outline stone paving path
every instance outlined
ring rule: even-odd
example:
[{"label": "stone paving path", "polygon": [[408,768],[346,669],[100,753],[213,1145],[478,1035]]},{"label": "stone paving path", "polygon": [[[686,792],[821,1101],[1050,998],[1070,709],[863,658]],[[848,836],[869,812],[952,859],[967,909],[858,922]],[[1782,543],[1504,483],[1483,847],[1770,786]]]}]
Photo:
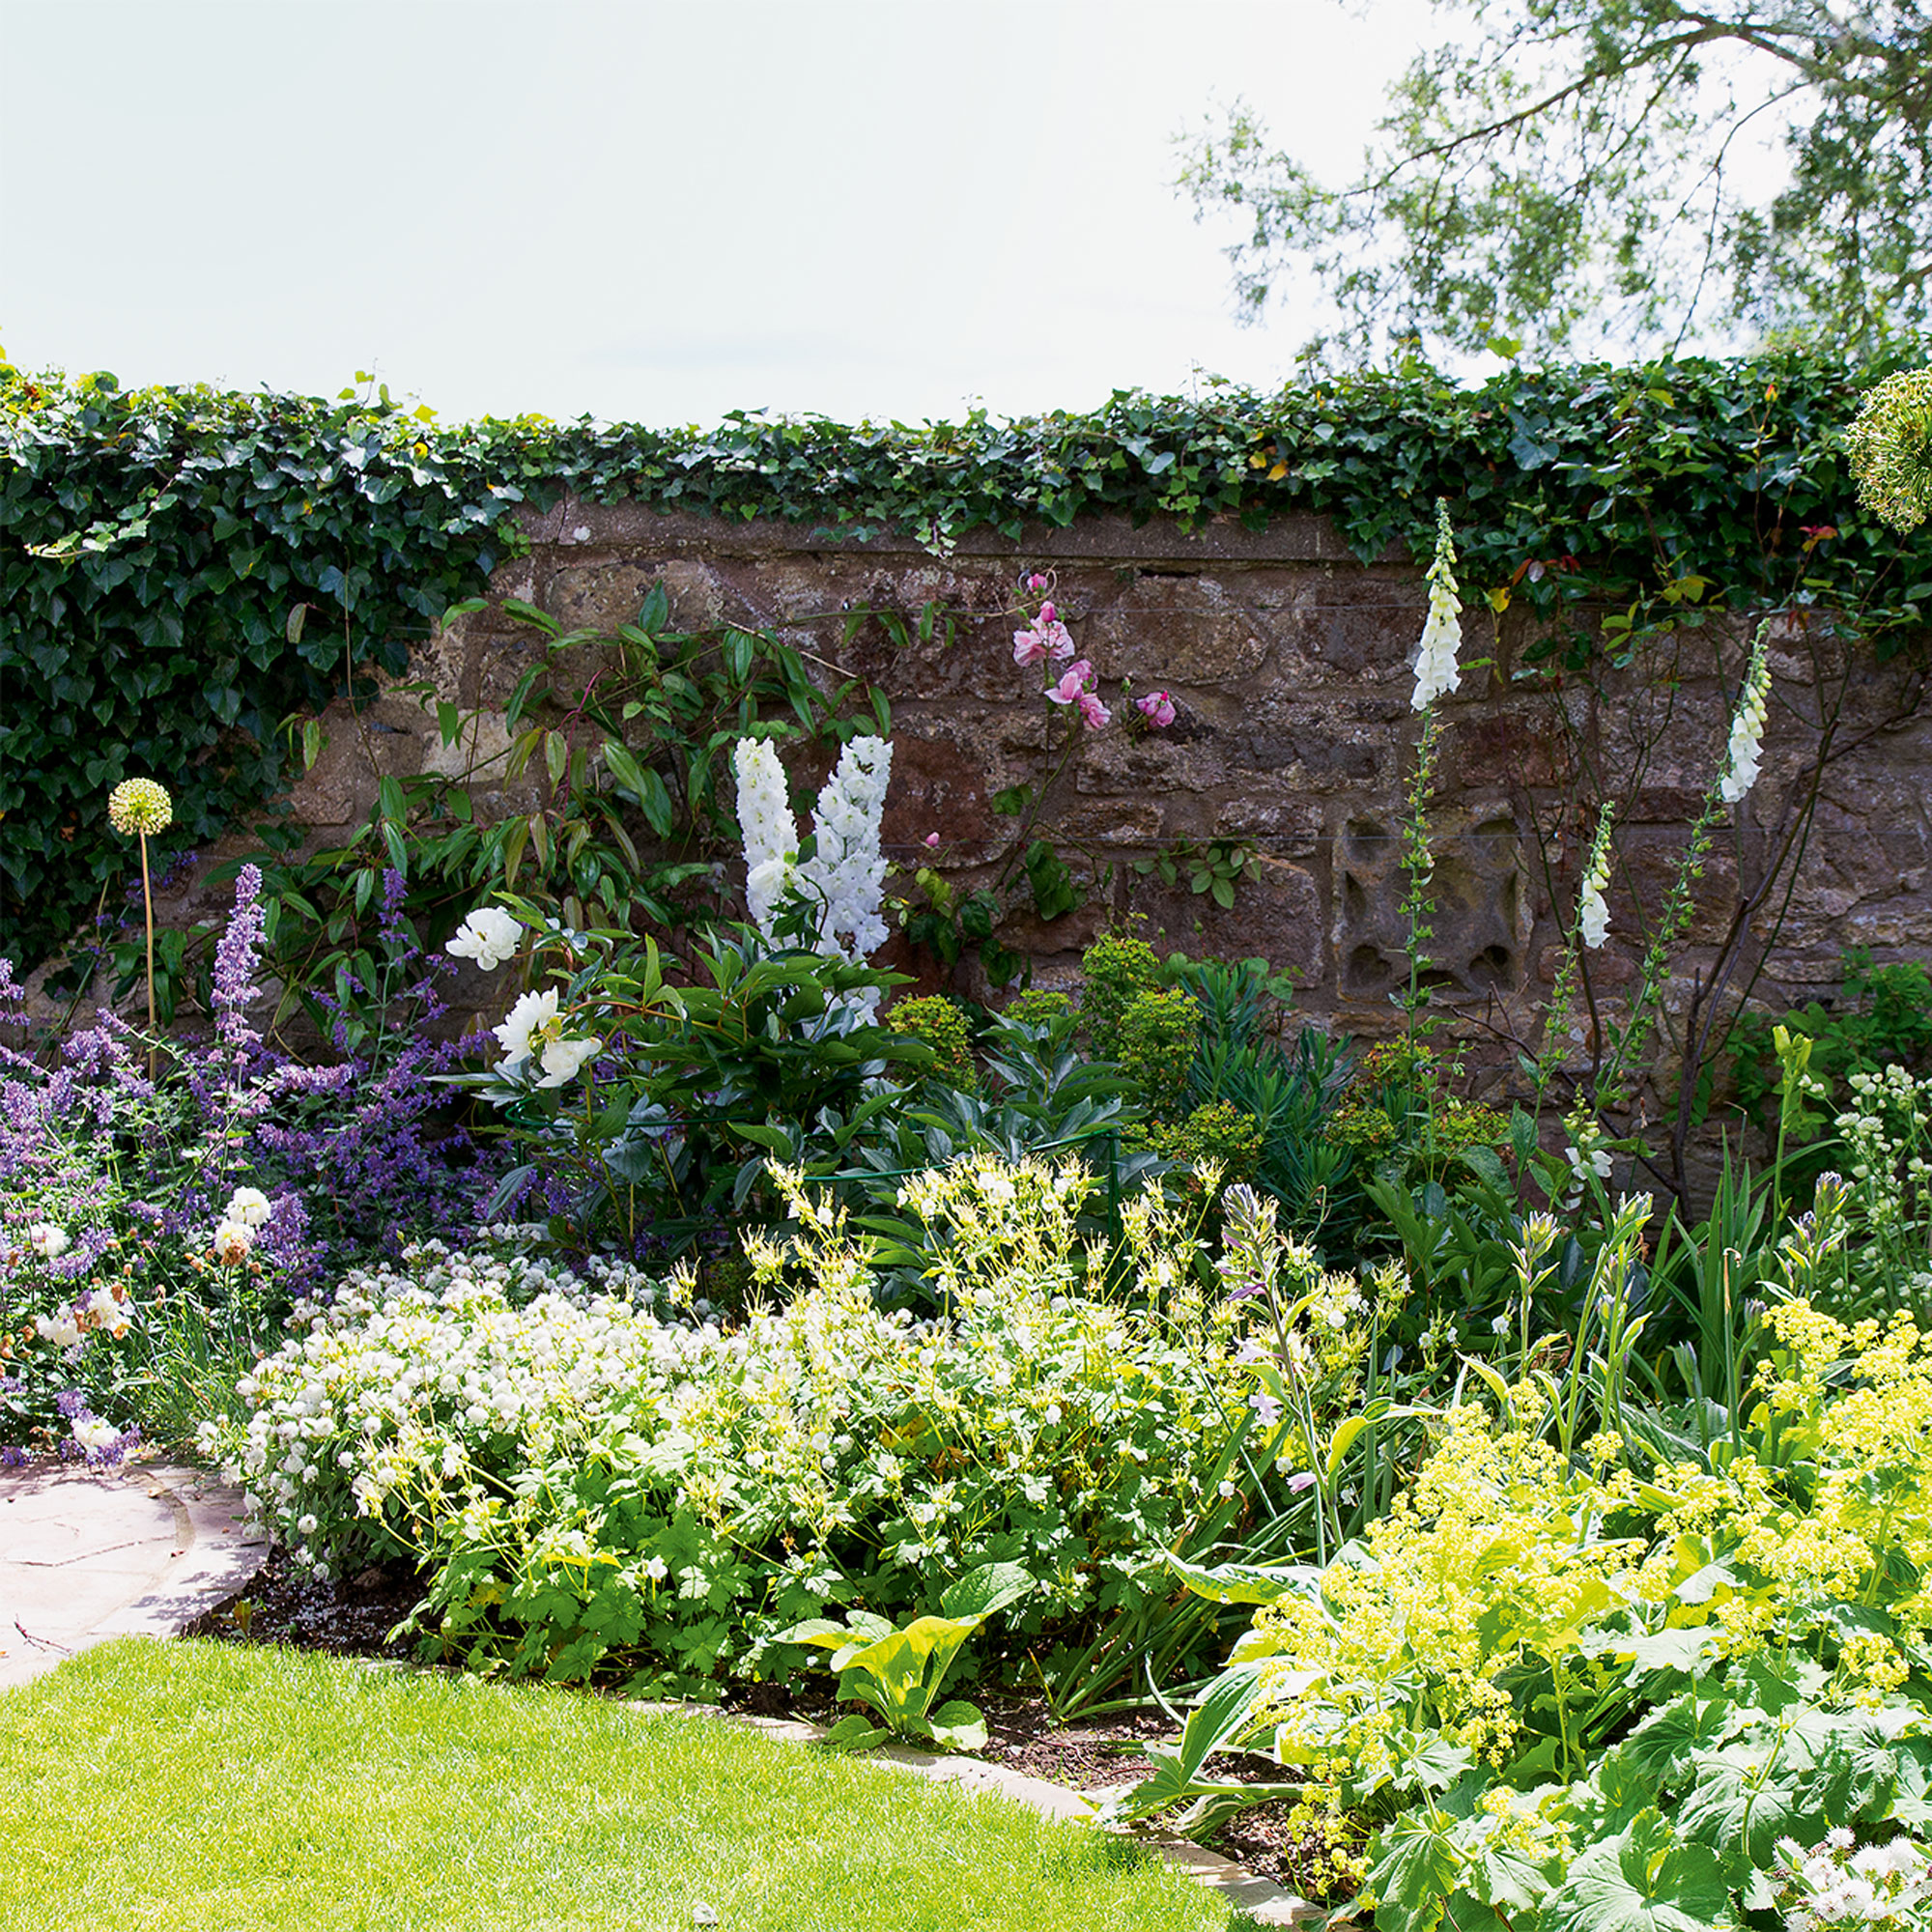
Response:
[{"label": "stone paving path", "polygon": [[0,1471],[0,1689],[26,1682],[94,1643],[118,1635],[171,1636],[246,1583],[262,1565],[268,1547],[244,1528],[240,1495],[198,1470],[160,1464],[137,1463],[111,1470],[54,1464]]}]

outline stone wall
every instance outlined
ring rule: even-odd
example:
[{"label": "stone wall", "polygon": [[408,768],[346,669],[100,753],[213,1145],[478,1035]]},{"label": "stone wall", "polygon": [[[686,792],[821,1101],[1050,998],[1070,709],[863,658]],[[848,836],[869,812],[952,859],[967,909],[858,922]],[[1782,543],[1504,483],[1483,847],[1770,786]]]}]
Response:
[{"label": "stone wall", "polygon": [[[1040,773],[1049,724],[1037,676],[1012,664],[1010,586],[1023,565],[1055,572],[1057,603],[1112,702],[1121,677],[1174,693],[1179,720],[1158,735],[1113,726],[1085,740],[1043,821],[1083,877],[1115,868],[1085,908],[1050,923],[1015,915],[1000,936],[1035,955],[1041,983],[1066,979],[1084,943],[1125,911],[1144,916],[1155,943],[1269,959],[1300,980],[1302,1007],[1358,1034],[1386,1030],[1407,973],[1401,826],[1416,730],[1406,703],[1426,599],[1417,570],[1401,555],[1359,564],[1321,519],[1286,519],[1264,531],[1092,520],[1009,544],[982,533],[941,559],[906,540],[838,541],[798,526],[739,525],[567,500],[532,526],[532,551],[498,571],[492,595],[526,600],[575,627],[629,621],[654,583],[666,587],[675,627],[773,627],[892,697],[895,763],[886,829],[893,855],[914,865],[936,831],[944,868],[966,884],[989,880],[1009,851],[1014,822],[992,811],[993,793]],[[1630,886],[1655,910],[1718,756],[1746,636],[1741,620],[1688,633],[1608,678],[1514,682],[1528,633],[1520,609],[1496,617],[1472,594],[1462,690],[1444,705],[1435,825],[1435,975],[1477,1038],[1495,1040],[1522,1025],[1551,982],[1579,866],[1600,781],[1620,800],[1628,874],[1610,897],[1615,933],[1638,930]],[[1844,946],[1871,946],[1880,958],[1932,954],[1932,711],[1909,664],[1846,663],[1825,630],[1787,622],[1778,638],[1765,776],[1736,819],[1719,827],[1673,997],[1679,1006],[1710,977],[1735,925],[1750,929],[1730,990],[1742,989],[1776,922],[1779,928],[1759,994],[1804,997],[1836,984]],[[370,743],[386,770],[415,772],[447,757],[429,712],[398,696],[375,707],[363,734],[345,714],[330,718],[331,745],[292,801],[319,843],[336,842],[371,804]],[[540,643],[492,604],[439,636],[412,669],[463,705],[499,708]],[[1232,909],[1133,874],[1130,862],[1175,840],[1252,840],[1257,863]],[[961,613],[955,641],[897,649],[875,623],[842,645],[843,614],[859,605],[914,611],[932,599]],[[1796,871],[1752,901],[1815,777],[1818,804]],[[1593,997],[1611,1005],[1635,979],[1637,949],[1619,939],[1592,959]],[[1823,774],[1813,774],[1821,696],[1841,710]]]}]

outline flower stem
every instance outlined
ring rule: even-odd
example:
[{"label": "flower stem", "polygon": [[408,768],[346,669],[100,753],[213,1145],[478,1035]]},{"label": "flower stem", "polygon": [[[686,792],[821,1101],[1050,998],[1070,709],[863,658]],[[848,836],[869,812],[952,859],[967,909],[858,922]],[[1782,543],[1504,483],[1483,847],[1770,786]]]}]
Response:
[{"label": "flower stem", "polygon": [[157,1031],[155,984],[155,926],[147,835],[143,831],[139,834],[146,923],[146,983],[151,1042],[149,1052],[149,1077],[151,1081],[156,1077],[157,1063],[157,1048],[154,1040]]}]

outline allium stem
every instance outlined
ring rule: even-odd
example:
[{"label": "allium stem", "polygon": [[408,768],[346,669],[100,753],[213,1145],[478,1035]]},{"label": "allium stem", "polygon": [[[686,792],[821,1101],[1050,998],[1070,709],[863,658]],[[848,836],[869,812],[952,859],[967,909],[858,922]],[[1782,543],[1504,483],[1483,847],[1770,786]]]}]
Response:
[{"label": "allium stem", "polygon": [[155,980],[155,923],[147,838],[146,832],[138,834],[141,859],[146,927],[146,979],[149,1026],[151,1040],[149,1052],[149,1077],[151,1081],[156,1077],[157,1063],[157,1049],[154,1037],[157,1031]]}]

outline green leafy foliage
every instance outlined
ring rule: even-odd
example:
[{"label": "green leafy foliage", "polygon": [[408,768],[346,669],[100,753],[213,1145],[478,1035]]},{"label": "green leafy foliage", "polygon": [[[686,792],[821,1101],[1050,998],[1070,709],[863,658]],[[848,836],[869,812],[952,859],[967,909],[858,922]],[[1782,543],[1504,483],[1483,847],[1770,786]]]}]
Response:
[{"label": "green leafy foliage", "polygon": [[1159,990],[1162,980],[1161,963],[1150,945],[1136,939],[1108,935],[1088,948],[1082,957],[1081,1020],[1096,1059],[1119,1060],[1121,1022],[1130,1003],[1141,994]]},{"label": "green leafy foliage", "polygon": [[1198,401],[1120,393],[1096,412],[913,428],[734,414],[712,432],[520,420],[443,426],[377,397],[333,401],[185,388],[123,392],[110,377],[0,375],[0,668],[10,698],[0,739],[0,916],[25,956],[59,944],[128,862],[101,823],[98,800],[122,776],[152,772],[175,793],[179,850],[242,818],[290,776],[277,727],[374,671],[402,672],[413,642],[526,540],[512,514],[575,493],[731,518],[770,517],[850,536],[910,528],[940,550],[976,526],[1016,537],[1029,520],[1064,526],[1084,514],[1235,516],[1253,528],[1290,512],[1326,512],[1359,557],[1427,541],[1435,497],[1448,498],[1468,582],[1549,627],[1532,653],[1575,668],[1600,648],[1798,590],[1889,650],[1922,629],[1932,590],[1932,533],[1900,540],[1855,511],[1836,428],[1851,414],[1861,373],[1819,353],[1791,351],[1746,360],[1509,372],[1468,389],[1426,370],[1346,378],[1263,397],[1218,387]]},{"label": "green leafy foliage", "polygon": [[890,1031],[923,1042],[933,1052],[933,1073],[952,1085],[970,1088],[978,1083],[972,1053],[971,1029],[966,1013],[956,1002],[942,995],[900,1000],[886,1012],[886,1025]]},{"label": "green leafy foliage", "polygon": [[833,1728],[833,1741],[863,1748],[889,1736],[938,1743],[957,1750],[982,1750],[987,1735],[981,1714],[960,1699],[938,1706],[939,1694],[962,1645],[986,1621],[1031,1593],[1034,1581],[1022,1565],[1003,1563],[981,1565],[947,1587],[940,1597],[940,1613],[920,1616],[902,1629],[864,1611],[852,1611],[844,1625],[812,1619],[776,1636],[775,1642],[807,1644],[831,1651],[830,1667],[839,1675],[839,1696],[864,1703],[878,1715],[884,1728],[874,1728],[863,1718],[848,1718]]},{"label": "green leafy foliage", "polygon": [[1192,998],[1182,989],[1139,991],[1123,1008],[1114,1031],[1114,1056],[1155,1118],[1173,1120],[1182,1105],[1202,1030],[1201,1011]]}]

